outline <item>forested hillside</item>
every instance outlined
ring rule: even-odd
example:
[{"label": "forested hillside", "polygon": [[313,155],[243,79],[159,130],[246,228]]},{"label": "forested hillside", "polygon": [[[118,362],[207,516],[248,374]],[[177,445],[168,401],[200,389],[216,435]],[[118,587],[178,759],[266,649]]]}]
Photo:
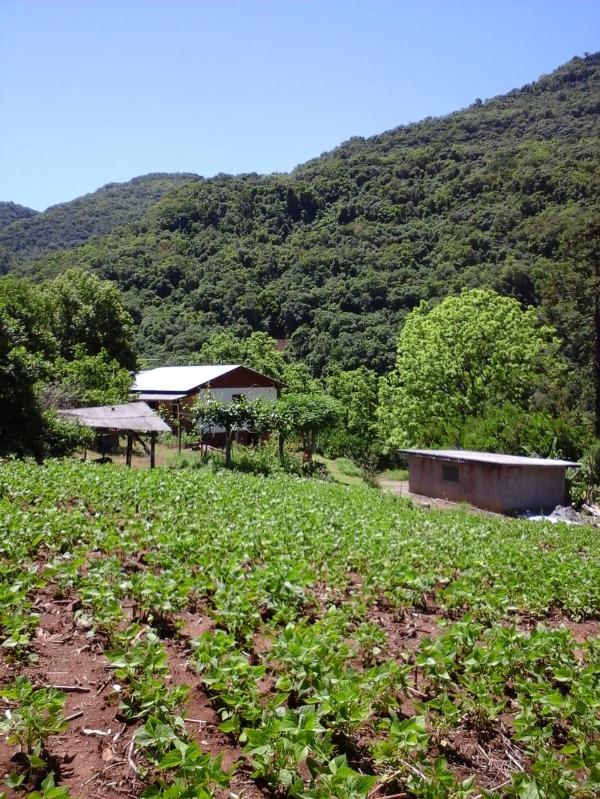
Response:
[{"label": "forested hillside", "polygon": [[[307,362],[316,374],[365,364],[382,374],[393,365],[397,337],[407,313],[423,299],[433,302],[464,287],[489,287],[528,304],[551,304],[554,309],[557,282],[577,259],[566,244],[595,217],[600,186],[600,53],[574,60],[533,84],[444,117],[402,127],[367,140],[354,139],[285,175],[243,175],[189,180],[171,191],[175,177],[160,176],[142,192],[144,178],[132,182],[127,201],[116,186],[75,202],[6,227],[0,241],[12,254],[14,274],[43,280],[75,265],[118,283],[137,326],[141,354],[165,362],[188,362],[213,332],[224,327],[242,336],[258,329],[289,340],[288,353]],[[70,247],[93,235],[111,233],[77,248],[48,254],[34,261],[30,257],[57,247]],[[161,189],[166,195],[140,218],[143,201],[149,206]],[[562,322],[573,311],[565,306]]]},{"label": "forested hillside", "polygon": [[0,251],[3,247],[10,255],[12,265],[65,248],[74,248],[91,239],[110,234],[117,227],[141,218],[151,206],[176,187],[194,176],[190,174],[165,174],[157,173],[136,178],[126,183],[111,183],[92,193],[67,203],[56,205],[41,213],[10,203],[0,203]]},{"label": "forested hillside", "polygon": [[30,208],[28,208],[12,202],[0,202],[0,229],[5,227],[19,220],[29,218],[37,214],[38,212]]}]

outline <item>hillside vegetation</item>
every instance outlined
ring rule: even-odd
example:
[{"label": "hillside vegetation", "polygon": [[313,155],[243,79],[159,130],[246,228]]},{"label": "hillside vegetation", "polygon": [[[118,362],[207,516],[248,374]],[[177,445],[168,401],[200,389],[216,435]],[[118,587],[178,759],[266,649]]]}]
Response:
[{"label": "hillside vegetation", "polygon": [[111,183],[92,193],[69,202],[53,206],[42,213],[23,208],[12,203],[0,203],[0,249],[10,256],[5,267],[59,250],[74,248],[89,240],[112,233],[116,228],[143,216],[150,207],[178,185],[194,176],[187,174],[162,174],[158,173],[139,177],[123,184]]},{"label": "hillside vegetation", "polygon": [[138,326],[138,345],[143,355],[167,362],[188,361],[213,331],[226,327],[241,336],[258,329],[288,340],[292,357],[305,359],[317,374],[332,368],[351,369],[366,363],[381,374],[392,366],[397,335],[408,312],[423,299],[433,302],[466,286],[490,287],[527,303],[540,304],[545,298],[544,279],[564,258],[563,237],[589,215],[600,191],[600,53],[576,59],[535,83],[439,119],[427,119],[366,140],[354,139],[285,175],[240,175],[187,181],[152,206],[143,218],[78,248],[23,262],[15,226],[48,231],[35,246],[48,248],[51,225],[47,213],[9,226],[0,241],[22,260],[16,274],[41,279],[78,264],[118,284]]},{"label": "hillside vegetation", "polygon": [[0,229],[5,227],[21,219],[27,219],[39,213],[33,209],[28,208],[12,202],[0,202]]}]

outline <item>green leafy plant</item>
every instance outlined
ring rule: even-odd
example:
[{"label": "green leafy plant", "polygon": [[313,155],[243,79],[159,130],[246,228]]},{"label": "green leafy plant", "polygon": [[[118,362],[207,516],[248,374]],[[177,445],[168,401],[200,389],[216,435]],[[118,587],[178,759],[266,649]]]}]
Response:
[{"label": "green leafy plant", "polygon": [[42,782],[39,790],[34,791],[28,794],[28,799],[70,799],[70,794],[67,788],[60,786],[56,786],[54,776],[55,775],[51,772]]},{"label": "green leafy plant", "polygon": [[115,677],[125,683],[124,690],[119,692],[119,709],[127,720],[141,719],[153,716],[166,723],[177,722],[189,690],[186,685],[167,686],[164,679],[169,675],[165,652],[156,634],[148,629],[142,637],[142,630],[134,625],[119,637],[129,644],[122,649],[106,652],[114,671]]},{"label": "green leafy plant", "polygon": [[0,722],[0,730],[7,733],[7,743],[18,744],[21,752],[25,755],[30,773],[46,770],[47,755],[45,747],[47,739],[51,736],[60,732],[67,726],[63,714],[65,695],[54,688],[39,688],[33,685],[27,677],[17,676],[13,684],[0,691],[0,695],[8,704],[4,720]]},{"label": "green leafy plant", "polygon": [[321,723],[318,714],[309,706],[302,706],[296,710],[286,710],[282,705],[273,713],[265,713],[261,724],[255,728],[244,728],[239,740],[244,744],[244,750],[254,770],[253,777],[263,780],[271,787],[283,786],[289,788],[299,781],[298,767],[306,761],[328,762],[333,750],[331,735]]}]

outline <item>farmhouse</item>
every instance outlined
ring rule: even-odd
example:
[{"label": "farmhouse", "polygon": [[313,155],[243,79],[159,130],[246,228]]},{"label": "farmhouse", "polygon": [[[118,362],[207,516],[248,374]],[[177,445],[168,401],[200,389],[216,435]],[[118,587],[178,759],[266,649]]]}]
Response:
[{"label": "farmhouse", "polygon": [[179,420],[184,428],[191,424],[191,408],[199,393],[210,391],[212,395],[228,403],[243,396],[249,399],[263,397],[270,400],[277,400],[281,389],[285,387],[283,383],[242,365],[229,365],[169,366],[140,372],[136,377],[131,391],[153,408],[164,405],[175,420]]},{"label": "farmhouse", "polygon": [[409,473],[409,492],[457,502],[463,501],[483,509],[505,514],[512,514],[528,510],[537,512],[550,510],[567,502],[566,481],[566,469],[580,464],[564,460],[554,460],[483,452],[452,450],[425,450],[411,449],[402,451],[408,455]]}]

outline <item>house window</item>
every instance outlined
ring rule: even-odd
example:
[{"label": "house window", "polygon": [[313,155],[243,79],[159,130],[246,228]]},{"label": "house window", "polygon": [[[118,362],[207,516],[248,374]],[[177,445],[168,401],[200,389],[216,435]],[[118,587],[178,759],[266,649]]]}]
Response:
[{"label": "house window", "polygon": [[457,483],[459,482],[459,470],[458,466],[454,465],[446,464],[442,464],[442,480],[445,481]]}]

